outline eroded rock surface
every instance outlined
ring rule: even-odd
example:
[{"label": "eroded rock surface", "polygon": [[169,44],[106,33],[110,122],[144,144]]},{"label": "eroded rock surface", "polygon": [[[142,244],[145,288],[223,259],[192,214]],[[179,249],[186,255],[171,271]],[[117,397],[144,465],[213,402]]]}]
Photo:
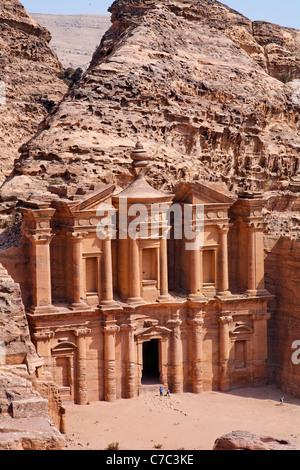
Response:
[{"label": "eroded rock surface", "polygon": [[64,445],[64,438],[55,426],[60,427],[60,420],[61,402],[60,397],[56,395],[57,389],[50,377],[37,376],[36,371],[39,367],[41,371],[43,364],[43,358],[38,355],[31,340],[27,321],[21,297],[20,288],[8,274],[4,267],[0,265],[0,450],[31,450],[61,449]]},{"label": "eroded rock surface", "polygon": [[293,441],[289,441],[278,439],[268,436],[264,436],[252,434],[246,431],[232,431],[234,432],[225,435],[217,439],[215,442],[213,450],[248,450],[252,451],[259,450],[298,450],[297,445]]},{"label": "eroded rock surface", "polygon": [[[131,149],[140,138],[153,156],[152,169],[149,177],[158,188],[170,189],[180,180],[204,179],[214,181],[223,180],[231,190],[238,191],[242,188],[264,191],[266,214],[269,218],[272,230],[280,233],[278,214],[282,214],[282,195],[285,202],[284,212],[295,213],[299,208],[299,104],[297,94],[298,61],[297,54],[299,37],[298,32],[263,23],[254,23],[217,1],[136,1],[122,0],[113,2],[111,9],[113,23],[94,55],[90,67],[76,87],[69,92],[56,111],[46,119],[37,136],[23,146],[21,156],[15,163],[12,179],[8,180],[2,189],[2,199],[7,200],[44,193],[74,195],[72,187],[86,192],[100,182],[113,183],[122,188],[132,176],[126,168]],[[288,76],[283,81],[281,66]],[[279,46],[287,51],[285,55],[279,51]]]},{"label": "eroded rock surface", "polygon": [[56,103],[60,101],[67,90],[67,86],[57,77],[57,73],[61,70],[61,66],[55,54],[49,45],[51,34],[28,15],[25,9],[18,0],[2,0],[0,4],[0,47],[1,51],[0,64],[0,135],[1,142],[0,155],[0,184],[9,175],[13,167],[14,159],[18,157],[18,148],[31,137],[35,134],[39,124]]}]

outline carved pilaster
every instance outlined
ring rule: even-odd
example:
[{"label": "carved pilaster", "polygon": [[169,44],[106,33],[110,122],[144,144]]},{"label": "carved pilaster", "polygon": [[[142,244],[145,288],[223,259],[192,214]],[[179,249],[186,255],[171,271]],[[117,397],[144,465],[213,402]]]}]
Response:
[{"label": "carved pilaster", "polygon": [[230,226],[229,224],[218,224],[219,236],[219,247],[218,254],[217,277],[217,291],[218,295],[230,295],[229,287],[228,264],[228,234]]},{"label": "carved pilaster", "polygon": [[191,328],[191,336],[192,342],[191,346],[192,356],[192,380],[193,392],[198,394],[203,391],[203,384],[202,361],[202,329],[204,321],[201,315],[196,317],[188,319],[188,324]]},{"label": "carved pilaster", "polygon": [[220,330],[220,391],[228,391],[230,387],[229,367],[230,347],[229,324],[234,320],[230,314],[224,314],[219,318]]},{"label": "carved pilaster", "polygon": [[126,333],[127,356],[126,367],[126,381],[127,385],[126,396],[128,398],[132,398],[136,396],[136,350],[135,337],[134,333],[137,328],[137,324],[129,324],[127,325],[122,325],[121,329]]},{"label": "carved pilaster", "polygon": [[33,230],[25,230],[25,235],[30,241],[31,248],[30,249],[31,255],[30,259],[32,279],[32,302],[33,304],[31,309],[32,313],[49,313],[55,309],[52,305],[51,280],[50,244],[54,236],[50,231],[46,232],[37,232]]},{"label": "carved pilaster", "polygon": [[89,308],[87,304],[84,300],[84,286],[83,282],[84,277],[83,268],[82,243],[84,236],[88,233],[84,232],[69,232],[68,235],[71,241],[71,258],[72,273],[71,271],[72,279],[72,303],[71,305],[72,309],[80,310]]},{"label": "carved pilaster", "polygon": [[138,239],[131,236],[129,239],[129,249],[130,269],[129,292],[129,297],[128,301],[131,303],[138,303],[143,302],[141,295],[141,283],[140,260],[140,253],[139,248]]},{"label": "carved pilaster", "polygon": [[105,400],[111,402],[116,400],[116,353],[115,349],[116,345],[116,333],[121,329],[113,322],[109,323],[111,324],[106,324],[103,329],[104,335],[104,390]]},{"label": "carved pilaster", "polygon": [[170,319],[167,323],[168,328],[172,328],[171,343],[172,367],[172,374],[171,389],[172,393],[182,393],[183,389],[183,381],[182,358],[182,352],[181,331],[181,327],[182,321],[178,318],[174,319]]},{"label": "carved pilaster", "polygon": [[88,400],[87,379],[87,359],[86,338],[91,332],[90,328],[82,327],[84,328],[79,328],[74,331],[74,334],[77,338],[77,365],[76,363],[77,372],[76,376],[77,380],[77,402],[79,405],[83,405],[87,404]]},{"label": "carved pilaster", "polygon": [[265,224],[259,221],[252,221],[251,219],[245,222],[245,226],[247,227],[248,241],[248,270],[247,289],[247,293],[251,295],[262,294],[266,294],[267,292],[264,288],[264,265],[263,242],[263,233],[265,229]]},{"label": "carved pilaster", "polygon": [[160,242],[160,295],[158,300],[161,302],[165,301],[169,301],[171,298],[168,291],[168,267],[167,246],[167,240],[164,236]]}]

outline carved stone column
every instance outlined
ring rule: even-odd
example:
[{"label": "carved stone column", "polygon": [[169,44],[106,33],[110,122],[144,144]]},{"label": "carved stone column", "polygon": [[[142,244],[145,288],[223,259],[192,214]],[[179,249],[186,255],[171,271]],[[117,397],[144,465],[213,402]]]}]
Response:
[{"label": "carved stone column", "polygon": [[108,321],[103,330],[104,332],[104,394],[105,400],[111,402],[116,400],[116,369],[115,371],[116,363],[116,353],[115,349],[116,345],[116,334],[119,330],[114,321],[110,323]]},{"label": "carved stone column", "polygon": [[201,250],[197,248],[197,249],[189,251],[190,267],[190,289],[189,298],[198,298],[203,296],[202,290],[203,288],[203,274],[202,276],[203,269],[202,262],[203,254]]},{"label": "carved stone column", "polygon": [[256,294],[256,255],[255,232],[255,224],[247,223],[248,243],[248,270],[247,289],[248,294]]},{"label": "carved stone column", "polygon": [[136,365],[137,361],[136,356],[136,349],[134,333],[138,325],[132,324],[128,325],[123,325],[122,330],[126,332],[127,355],[126,376],[126,381],[127,385],[126,396],[128,398],[133,398],[137,395],[136,386]]},{"label": "carved stone column", "polygon": [[264,287],[264,266],[263,243],[263,233],[265,228],[265,224],[263,223],[252,221],[246,223],[248,238],[248,268],[247,291],[248,294],[258,294],[256,293],[266,294],[267,292]]},{"label": "carved stone column", "polygon": [[129,297],[128,302],[132,303],[139,302],[143,302],[141,295],[141,280],[140,259],[140,255],[138,242],[137,238],[133,238],[132,235],[129,239],[129,264],[130,262],[129,270],[130,274],[129,285]]},{"label": "carved stone column", "polygon": [[194,318],[189,318],[188,323],[191,327],[191,338],[192,360],[192,379],[193,393],[199,394],[199,393],[203,392],[203,387],[202,364],[202,332],[203,320],[202,316],[197,316]]},{"label": "carved stone column", "polygon": [[[44,362],[43,366],[43,370],[52,373],[52,368],[51,345],[51,340],[55,335],[53,331],[49,330],[42,330],[34,333],[33,337],[36,347],[37,354],[41,356]],[[39,376],[39,371],[37,371],[37,372]]]},{"label": "carved stone column", "polygon": [[230,353],[230,342],[229,329],[229,325],[233,320],[232,316],[228,315],[224,315],[224,314],[219,318],[220,328],[220,390],[225,392],[230,389],[229,365]]},{"label": "carved stone column", "polygon": [[76,392],[77,398],[77,404],[82,405],[87,404],[88,400],[87,374],[87,365],[86,363],[87,359],[86,340],[86,336],[91,333],[91,330],[87,328],[82,328],[75,330],[74,334],[77,338],[77,361],[76,368],[77,388]]},{"label": "carved stone column", "polygon": [[160,292],[159,301],[166,301],[170,300],[171,296],[169,295],[168,286],[168,266],[167,245],[167,240],[164,236],[160,242]]},{"label": "carved stone column", "polygon": [[219,248],[218,253],[217,276],[217,294],[222,295],[230,295],[229,286],[228,263],[228,239],[229,225],[218,225],[219,233]]},{"label": "carved stone column", "polygon": [[263,385],[266,383],[267,377],[267,361],[268,355],[267,336],[267,322],[270,318],[270,313],[266,312],[258,312],[252,314],[253,327],[252,344],[252,380],[254,386]]},{"label": "carved stone column", "polygon": [[167,322],[167,326],[172,329],[171,342],[172,369],[171,378],[171,387],[170,389],[172,393],[182,393],[183,389],[183,376],[182,353],[181,331],[181,327],[182,321],[178,318],[172,319]]},{"label": "carved stone column", "polygon": [[85,232],[73,232],[68,235],[71,237],[72,249],[72,303],[71,307],[74,309],[84,309],[88,308],[87,303],[83,300],[84,296],[84,281],[82,247],[82,243]]},{"label": "carved stone column", "polygon": [[101,261],[101,297],[100,306],[109,306],[114,304],[113,279],[112,258],[111,239],[112,238],[108,237],[102,240],[102,247],[103,251]]},{"label": "carved stone column", "polygon": [[32,282],[32,300],[33,304],[32,309],[33,313],[41,313],[53,310],[52,302],[51,283],[51,273],[50,250],[50,243],[54,235],[51,233],[33,233],[35,234],[26,233],[26,235],[29,239],[31,243],[31,260]]}]

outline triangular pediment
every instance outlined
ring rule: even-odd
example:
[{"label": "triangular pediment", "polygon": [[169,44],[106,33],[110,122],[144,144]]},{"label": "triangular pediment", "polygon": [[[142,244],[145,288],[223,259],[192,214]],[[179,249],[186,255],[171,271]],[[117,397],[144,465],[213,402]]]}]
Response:
[{"label": "triangular pediment", "polygon": [[83,198],[75,204],[72,208],[72,212],[81,212],[91,210],[96,210],[100,204],[106,202],[112,195],[116,187],[112,184],[109,185],[106,185],[97,190],[92,192]]},{"label": "triangular pediment", "polygon": [[233,205],[237,198],[235,194],[229,192],[225,184],[221,183],[212,183],[201,181],[192,181],[194,182],[181,183],[174,188],[175,195],[174,202],[179,202],[193,204],[226,204]]},{"label": "triangular pediment", "polygon": [[161,337],[169,334],[173,331],[168,328],[162,326],[156,325],[152,325],[154,326],[146,327],[136,332],[135,336],[138,337],[152,337],[150,338],[157,337]]}]

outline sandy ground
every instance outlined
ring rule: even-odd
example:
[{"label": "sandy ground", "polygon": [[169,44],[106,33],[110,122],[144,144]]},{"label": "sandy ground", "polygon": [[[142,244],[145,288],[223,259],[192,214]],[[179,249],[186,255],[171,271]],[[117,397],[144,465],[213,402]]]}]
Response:
[{"label": "sandy ground", "polygon": [[237,430],[244,430],[256,434],[268,435],[279,439],[292,440],[300,446],[300,400],[285,395],[284,405],[280,405],[279,399],[283,395],[281,391],[271,386],[241,389],[229,393],[213,392],[205,392],[201,395],[183,394],[160,397],[158,391],[154,390],[131,400],[118,400],[113,403],[102,402],[92,403],[86,406],[66,405],[67,413],[67,450],[79,449],[100,450],[105,450],[110,443],[118,441],[120,450],[151,450],[160,448],[162,450],[211,450],[216,439],[222,435]]}]

